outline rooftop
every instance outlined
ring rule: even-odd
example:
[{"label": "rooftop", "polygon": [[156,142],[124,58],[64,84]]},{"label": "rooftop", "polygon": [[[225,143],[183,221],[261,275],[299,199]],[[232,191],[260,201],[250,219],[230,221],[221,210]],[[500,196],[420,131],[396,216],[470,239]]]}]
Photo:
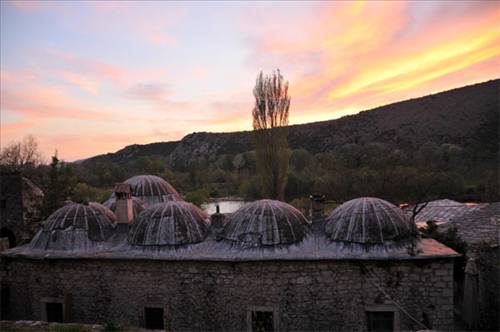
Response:
[{"label": "rooftop", "polygon": [[[480,208],[483,204],[479,204],[471,205],[447,199],[443,199],[439,200],[431,201],[416,215],[415,220],[417,226],[426,226],[426,221],[433,221],[440,225],[451,221],[452,219],[460,216]],[[411,216],[412,211],[412,207],[405,209],[408,216]]]},{"label": "rooftop", "polygon": [[326,236],[307,235],[305,239],[299,243],[287,246],[265,247],[246,247],[227,241],[218,241],[211,236],[202,242],[178,247],[148,247],[132,246],[125,241],[126,234],[116,234],[111,240],[105,243],[98,244],[91,250],[58,251],[54,250],[36,250],[27,245],[10,249],[0,254],[7,257],[23,257],[35,259],[107,259],[130,260],[200,261],[261,261],[286,260],[416,260],[459,257],[456,252],[442,244],[432,239],[418,239],[415,243],[402,246],[373,245],[368,247],[361,244],[334,242],[330,241]]},{"label": "rooftop", "polygon": [[500,242],[500,202],[496,202],[488,205],[482,205],[465,214],[459,216],[452,219],[450,223],[442,226],[445,230],[450,227],[455,227],[458,233],[463,240],[470,244],[480,244],[478,243],[494,244],[498,245]]}]

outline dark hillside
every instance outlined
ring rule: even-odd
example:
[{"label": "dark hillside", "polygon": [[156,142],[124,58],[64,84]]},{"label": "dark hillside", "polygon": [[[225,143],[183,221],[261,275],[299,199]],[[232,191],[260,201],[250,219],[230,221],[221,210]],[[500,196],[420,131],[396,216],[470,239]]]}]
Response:
[{"label": "dark hillside", "polygon": [[[387,143],[399,148],[416,149],[426,142],[433,142],[439,145],[446,143],[456,144],[465,147],[485,147],[498,152],[499,79],[431,95],[387,105],[334,120],[290,126],[289,141],[291,149],[304,149],[314,153],[330,151],[342,145],[353,143],[361,145],[372,142]],[[177,166],[186,165],[199,158],[208,159],[213,155],[241,153],[253,149],[250,132],[237,132],[233,133],[195,133],[188,135],[181,140],[170,156],[172,163]]]},{"label": "dark hillside", "polygon": [[[498,151],[499,133],[499,79],[455,89],[419,98],[394,103],[334,120],[290,126],[289,141],[291,149],[304,149],[314,153],[331,151],[343,145],[353,143],[362,145],[373,142],[378,142],[413,151],[425,143],[432,142],[440,145],[446,143],[456,144],[465,147],[475,147],[493,152]],[[185,167],[195,161],[213,160],[224,154],[235,154],[252,150],[251,132],[216,133],[199,132],[190,134],[177,142],[164,142],[141,145],[130,145],[119,151],[86,159],[83,163],[100,161],[105,162],[129,162],[142,156],[168,158],[174,167]]]}]

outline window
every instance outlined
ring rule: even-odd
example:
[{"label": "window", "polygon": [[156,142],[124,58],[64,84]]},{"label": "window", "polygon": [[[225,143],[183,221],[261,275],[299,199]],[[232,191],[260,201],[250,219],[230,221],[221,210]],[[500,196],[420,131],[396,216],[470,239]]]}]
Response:
[{"label": "window", "polygon": [[6,209],[6,199],[0,199],[0,209],[2,210]]},{"label": "window", "polygon": [[247,332],[274,332],[279,331],[279,310],[278,306],[248,306],[247,309]]},{"label": "window", "polygon": [[5,320],[7,319],[9,313],[10,299],[10,289],[8,285],[2,285],[1,289],[0,290],[0,302],[1,304],[0,319]]},{"label": "window", "polygon": [[62,303],[54,302],[47,302],[46,304],[45,302],[46,320],[49,322],[63,322],[63,305]]},{"label": "window", "polygon": [[383,332],[394,331],[394,311],[367,311],[367,319],[368,331]]},{"label": "window", "polygon": [[251,331],[254,332],[273,332],[274,330],[274,318],[273,311],[252,311],[251,314],[251,327],[252,327]]},{"label": "window", "polygon": [[160,330],[164,329],[164,312],[163,308],[156,308],[146,307],[145,309],[144,307],[145,321],[145,328],[148,329],[156,329]]}]

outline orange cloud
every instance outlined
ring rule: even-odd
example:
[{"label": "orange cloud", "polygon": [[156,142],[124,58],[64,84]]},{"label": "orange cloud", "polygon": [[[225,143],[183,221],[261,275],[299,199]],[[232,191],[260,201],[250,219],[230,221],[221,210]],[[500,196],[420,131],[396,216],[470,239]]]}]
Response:
[{"label": "orange cloud", "polygon": [[13,112],[34,118],[66,118],[86,120],[105,120],[110,118],[109,114],[101,111],[100,112],[84,109],[77,105],[82,104],[67,95],[61,90],[56,88],[50,87],[34,86],[19,90],[11,90],[7,88],[2,89],[1,108],[6,111]]},{"label": "orange cloud", "polygon": [[27,120],[23,121],[21,121],[13,123],[3,123],[1,129],[1,131],[2,135],[7,136],[12,136],[16,134],[21,131],[31,128],[35,127],[35,122]]},{"label": "orange cloud", "polygon": [[[255,51],[252,55],[253,63],[262,64],[274,63],[273,67],[281,67],[286,76],[290,72],[290,92],[292,96],[291,122],[302,121],[306,122],[335,117],[379,105],[434,92],[437,82],[448,82],[437,91],[500,77],[500,67],[476,66],[482,63],[496,63],[500,57],[500,6],[490,4],[477,6],[470,3],[461,3],[452,8],[443,2],[429,6],[416,2],[340,2],[325,4],[305,14],[308,18],[292,18],[297,24],[280,27],[283,33],[274,33],[276,22],[282,22],[272,12],[273,21],[267,22],[266,15],[254,34]],[[464,76],[476,78],[464,80]]]}]

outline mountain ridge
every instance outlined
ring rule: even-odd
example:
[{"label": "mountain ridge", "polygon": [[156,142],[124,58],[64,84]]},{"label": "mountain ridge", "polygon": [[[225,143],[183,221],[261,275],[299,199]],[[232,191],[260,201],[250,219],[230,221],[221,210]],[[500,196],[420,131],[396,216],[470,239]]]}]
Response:
[{"label": "mountain ridge", "polygon": [[[473,145],[495,147],[489,140],[498,138],[498,112],[500,79],[492,80],[380,106],[336,119],[293,125],[289,125],[289,144],[292,149],[304,149],[314,153],[329,151],[346,144],[365,144],[371,142],[381,142],[401,147],[406,146],[415,147],[428,142],[439,144],[449,143],[465,146]],[[236,132],[192,132],[178,141],[172,141],[130,145],[113,153],[102,154],[80,161],[80,163],[89,163],[101,161],[116,162],[126,162],[142,156],[166,158],[175,167],[185,167],[196,161],[204,161],[222,154],[235,154],[253,150],[251,131],[238,131]],[[484,132],[489,133],[487,137],[477,139],[476,134],[484,136]]]}]

